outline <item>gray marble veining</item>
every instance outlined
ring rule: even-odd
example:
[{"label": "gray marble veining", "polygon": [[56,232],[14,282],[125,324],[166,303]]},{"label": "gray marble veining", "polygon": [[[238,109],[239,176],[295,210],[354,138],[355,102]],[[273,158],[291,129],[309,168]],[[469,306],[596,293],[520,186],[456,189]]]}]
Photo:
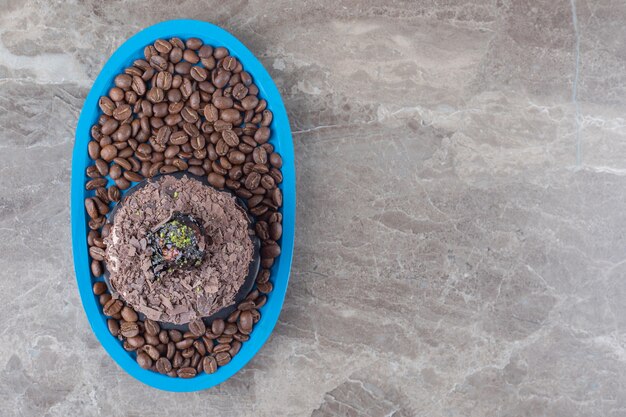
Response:
[{"label": "gray marble veining", "polygon": [[[0,416],[241,416],[616,416],[626,416],[626,210],[626,3],[620,0],[286,1],[139,1],[135,2],[3,0],[0,4],[0,371]],[[298,175],[297,237],[291,283],[279,323],[269,342],[243,371],[216,389],[190,394],[160,393],[133,380],[111,361],[91,332],[79,300],[72,265],[69,222],[69,184],[73,132],[85,96],[107,57],[129,36],[152,23],[182,16],[212,21],[237,35],[264,62],[282,92],[292,125]]]}]

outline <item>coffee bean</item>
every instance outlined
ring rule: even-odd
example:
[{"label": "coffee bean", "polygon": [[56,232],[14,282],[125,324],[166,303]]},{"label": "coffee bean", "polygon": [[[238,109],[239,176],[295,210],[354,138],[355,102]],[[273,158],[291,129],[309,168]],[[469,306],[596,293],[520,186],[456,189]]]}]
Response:
[{"label": "coffee bean", "polygon": [[233,357],[237,354],[238,354],[241,348],[242,344],[240,341],[233,341],[231,345],[231,348],[228,353],[229,353],[231,357]]},{"label": "coffee bean", "polygon": [[261,251],[261,256],[264,258],[275,258],[279,256],[281,252],[280,247],[280,246],[274,243],[272,244],[266,244],[262,246]]},{"label": "coffee bean", "polygon": [[98,212],[97,207],[92,198],[86,198],[85,201],[85,208],[89,217],[93,219],[99,217],[100,215]]},{"label": "coffee bean", "polygon": [[282,193],[280,189],[279,188],[275,188],[271,193],[271,198],[274,203],[277,207],[281,207],[283,203]]},{"label": "coffee bean", "polygon": [[253,171],[249,173],[245,180],[244,185],[248,190],[251,190],[257,188],[260,182],[261,176],[259,173]]},{"label": "coffee bean", "polygon": [[171,371],[172,369],[172,365],[169,359],[165,357],[160,357],[156,362],[156,366],[157,372],[162,373],[160,374],[165,374]]},{"label": "coffee bean", "polygon": [[174,145],[181,145],[187,142],[189,138],[187,134],[183,131],[179,131],[172,133],[170,137],[169,142]]},{"label": "coffee bean", "polygon": [[266,165],[260,164],[255,164],[252,168],[252,170],[259,173],[260,174],[265,174],[269,172],[269,171]]},{"label": "coffee bean", "polygon": [[230,353],[226,352],[222,352],[215,355],[215,358],[219,366],[223,366],[229,363],[231,359]]},{"label": "coffee bean", "polygon": [[103,268],[101,262],[93,259],[90,265],[91,272],[94,277],[100,277],[103,273]]},{"label": "coffee bean", "polygon": [[235,310],[228,316],[226,321],[229,323],[236,323],[238,319],[241,312],[240,310]]},{"label": "coffee bean", "polygon": [[[155,336],[159,335],[160,328],[159,324],[153,320],[147,319],[144,322],[145,332],[150,335]],[[166,343],[170,340],[169,339],[165,340],[165,341],[160,338],[160,339],[162,343]],[[163,333],[166,335],[167,337],[167,333]]]},{"label": "coffee bean", "polygon": [[114,87],[109,90],[109,97],[112,101],[117,102],[122,101],[124,98],[124,92],[121,88],[115,87]]},{"label": "coffee bean", "polygon": [[205,333],[206,331],[206,327],[204,323],[201,319],[197,319],[189,323],[189,329],[191,333],[193,333],[194,336],[199,337]]},{"label": "coffee bean", "polygon": [[106,316],[113,316],[121,311],[123,304],[120,300],[115,299],[111,299],[104,305],[103,312]]},{"label": "coffee bean", "polygon": [[241,314],[239,318],[239,324],[241,328],[244,332],[243,333],[249,332],[252,330],[253,324],[252,315],[250,311],[246,310],[241,312]]},{"label": "coffee bean", "polygon": [[224,331],[224,335],[228,335],[229,336],[237,332],[237,326],[236,326],[233,324],[228,323],[225,328]]},{"label": "coffee bean", "polygon": [[176,348],[182,350],[189,348],[193,343],[193,339],[189,338],[185,338],[187,339],[183,339],[178,342],[176,342]]},{"label": "coffee bean", "polygon": [[120,200],[120,196],[121,194],[119,188],[116,186],[111,186],[108,190],[108,198],[113,202],[117,202]]},{"label": "coffee bean", "polygon": [[246,311],[251,309],[255,307],[254,301],[244,301],[239,304],[237,308],[241,311]]},{"label": "coffee bean", "polygon": [[106,221],[106,218],[102,217],[98,218],[89,220],[88,225],[88,227],[92,230],[97,230],[103,226]]},{"label": "coffee bean", "polygon": [[99,295],[103,294],[107,291],[107,287],[105,283],[100,281],[94,283],[92,289],[94,294],[99,296]]},{"label": "coffee bean", "polygon": [[105,146],[101,149],[100,154],[101,158],[105,161],[110,162],[117,156],[118,151],[116,147],[112,145],[108,145],[106,146]]},{"label": "coffee bean", "polygon": [[245,110],[251,110],[253,109],[257,106],[259,101],[257,97],[252,95],[249,95],[240,101],[242,106]]},{"label": "coffee bean", "polygon": [[112,319],[108,319],[107,322],[107,326],[109,331],[113,336],[117,337],[119,333],[119,324],[117,320]]},{"label": "coffee bean", "polygon": [[211,79],[216,88],[221,88],[225,87],[228,83],[230,79],[231,73],[227,71],[222,68],[218,68],[218,69],[212,71],[212,75]]},{"label": "coffee bean", "polygon": [[139,333],[139,327],[137,323],[133,322],[123,321],[121,324],[120,328],[120,332],[123,336],[128,338],[131,337],[137,336]]},{"label": "coffee bean", "polygon": [[255,307],[257,310],[264,306],[265,305],[267,301],[267,297],[264,295],[262,296],[260,296],[255,302]]},{"label": "coffee bean", "polygon": [[255,148],[252,155],[253,157],[253,161],[257,164],[266,164],[268,161],[267,153],[264,148],[260,147],[256,147],[258,148]]},{"label": "coffee bean", "polygon": [[269,140],[270,134],[270,129],[267,127],[263,126],[258,129],[257,130],[254,135],[254,139],[257,143],[261,144],[265,143]]},{"label": "coffee bean", "polygon": [[141,174],[131,171],[125,171],[123,174],[125,179],[126,179],[131,182],[139,182],[143,180],[143,178]]},{"label": "coffee bean", "polygon": [[265,294],[267,294],[271,292],[273,288],[273,286],[271,282],[267,282],[263,284],[257,284],[257,287],[259,291]]},{"label": "coffee bean", "polygon": [[271,239],[277,241],[281,238],[282,234],[282,227],[281,223],[275,222],[270,224],[270,235]]},{"label": "coffee bean", "polygon": [[219,344],[214,347],[213,352],[214,353],[216,354],[222,352],[226,352],[230,350],[231,346],[228,344]]},{"label": "coffee bean", "polygon": [[222,110],[229,109],[233,107],[233,101],[230,97],[218,96],[213,98],[213,103],[216,108]]},{"label": "coffee bean", "polygon": [[102,248],[95,246],[93,246],[89,248],[89,255],[90,255],[92,259],[99,261],[103,261],[105,256],[105,252]]},{"label": "coffee bean", "polygon": [[123,319],[128,322],[136,322],[138,319],[137,313],[130,307],[126,306],[124,306],[121,311],[121,314]]},{"label": "coffee bean", "polygon": [[223,335],[216,339],[216,342],[219,344],[227,344],[231,343],[233,339],[233,335]]},{"label": "coffee bean", "polygon": [[114,82],[115,86],[124,90],[126,90],[130,88],[132,81],[132,77],[126,74],[119,74],[114,78]]},{"label": "coffee bean", "polygon": [[192,66],[190,70],[190,76],[195,80],[199,82],[206,80],[208,74],[206,70],[206,69],[203,68],[199,66]]},{"label": "coffee bean", "polygon": [[159,351],[155,346],[149,345],[143,345],[142,343],[142,351],[146,353],[153,361],[157,361],[160,357],[161,355]]},{"label": "coffee bean", "polygon": [[175,343],[176,343],[182,340],[182,334],[180,331],[176,330],[172,329],[174,330],[169,330],[168,335],[169,333],[169,338]]},{"label": "coffee bean", "polygon": [[131,107],[127,104],[123,104],[119,106],[113,111],[113,116],[116,120],[121,121],[122,121],[128,118],[132,115],[132,111]]},{"label": "coffee bean", "polygon": [[181,378],[191,378],[195,377],[197,373],[195,368],[191,367],[186,367],[182,368],[177,371],[177,375]]},{"label": "coffee bean", "polygon": [[137,354],[137,362],[141,368],[145,369],[149,369],[152,365],[152,359],[145,352],[141,352]]},{"label": "coffee bean", "polygon": [[129,188],[131,184],[127,179],[122,177],[115,180],[115,185],[121,190],[125,190]]},{"label": "coffee bean", "polygon": [[137,349],[143,347],[145,344],[145,339],[141,336],[137,335],[135,336],[127,337],[126,341],[132,348]]},{"label": "coffee bean", "polygon": [[99,296],[99,302],[102,307],[104,307],[108,301],[112,298],[111,294],[106,293]]},{"label": "coffee bean", "polygon": [[209,184],[218,189],[223,189],[225,184],[225,180],[224,176],[218,174],[213,172],[210,172],[207,178]]}]

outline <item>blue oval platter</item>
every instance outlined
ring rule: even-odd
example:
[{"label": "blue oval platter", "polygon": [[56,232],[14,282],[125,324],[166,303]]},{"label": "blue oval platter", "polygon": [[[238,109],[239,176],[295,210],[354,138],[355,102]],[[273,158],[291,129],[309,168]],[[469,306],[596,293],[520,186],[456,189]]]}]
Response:
[{"label": "blue oval platter", "polygon": [[[76,129],[72,163],[71,192],[71,217],[73,252],[77,284],[89,322],[97,338],[108,353],[119,366],[135,378],[150,386],[167,391],[184,392],[203,390],[222,383],[244,367],[261,348],[269,337],[278,319],[283,303],[289,279],[294,241],[296,195],[295,184],[294,152],[288,118],[279,92],[270,76],[258,59],[233,35],[210,23],[193,20],[171,20],[151,26],[134,35],[118,48],[107,62],[95,81],[84,103]],[[140,367],[135,360],[135,354],[124,350],[120,341],[110,334],[98,298],[92,291],[93,283],[104,278],[91,276],[87,242],[88,220],[84,205],[85,198],[93,195],[93,191],[86,191],[85,184],[89,179],[86,175],[86,168],[93,163],[88,154],[91,126],[96,123],[101,113],[98,103],[100,97],[106,95],[113,84],[114,77],[132,64],[134,60],[142,58],[144,47],[161,38],[168,39],[173,37],[186,38],[195,37],[214,47],[223,46],[242,63],[244,70],[251,74],[259,90],[259,97],[267,100],[267,108],[273,112],[270,142],[283,159],[282,173],[283,181],[280,185],[283,196],[283,205],[280,210],[283,216],[283,233],[280,241],[281,251],[271,270],[273,289],[268,295],[267,303],[260,309],[261,319],[254,327],[249,340],[243,343],[240,352],[227,364],[221,367],[213,374],[202,373],[192,379],[172,378]]]}]

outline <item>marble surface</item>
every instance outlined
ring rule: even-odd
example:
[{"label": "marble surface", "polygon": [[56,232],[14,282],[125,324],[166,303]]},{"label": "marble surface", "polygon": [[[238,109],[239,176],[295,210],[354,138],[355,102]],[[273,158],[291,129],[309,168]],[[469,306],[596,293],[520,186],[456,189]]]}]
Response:
[{"label": "marble surface", "polygon": [[[626,3],[622,0],[574,0],[272,1],[80,1],[0,0],[0,415],[5,416],[422,416],[626,416],[626,209]],[[212,21],[240,37],[268,68],[283,95],[293,128],[298,176],[297,237],[291,283],[280,320],[270,341],[244,370],[219,387],[199,393],[175,394],[158,392],[135,381],[114,364],[92,334],[78,296],[70,250],[69,185],[73,133],[84,98],[105,60],[127,37],[149,24],[182,16]]]}]

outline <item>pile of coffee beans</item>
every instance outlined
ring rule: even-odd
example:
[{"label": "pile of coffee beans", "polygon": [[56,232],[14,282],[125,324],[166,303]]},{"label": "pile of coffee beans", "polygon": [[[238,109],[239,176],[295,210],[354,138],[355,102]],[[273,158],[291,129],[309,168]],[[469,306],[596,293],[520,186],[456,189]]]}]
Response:
[{"label": "pile of coffee beans", "polygon": [[272,115],[251,76],[226,48],[206,45],[198,38],[158,40],[144,49],[144,59],[139,59],[114,78],[114,86],[98,100],[102,114],[92,128],[88,152],[93,164],[86,169],[88,197],[85,201],[89,230],[87,238],[93,278],[101,277],[104,271],[105,249],[104,239],[112,229],[106,218],[112,204],[119,202],[123,191],[134,183],[156,175],[185,171],[205,178],[216,189],[229,189],[246,201],[249,211],[256,218],[255,231],[261,242],[261,266],[254,289],[227,319],[213,321],[208,329],[201,320],[190,323],[188,332],[161,329],[159,323],[150,320],[140,321],[135,311],[122,301],[111,296],[104,281],[95,282],[92,288],[108,318],[108,328],[128,352],[134,352],[141,367],[174,377],[191,378],[202,372],[213,373],[237,354],[260,318],[260,311],[273,287],[269,279],[270,270],[281,251],[279,241],[282,235],[282,193],[278,186],[282,181],[282,159],[270,143]]}]

